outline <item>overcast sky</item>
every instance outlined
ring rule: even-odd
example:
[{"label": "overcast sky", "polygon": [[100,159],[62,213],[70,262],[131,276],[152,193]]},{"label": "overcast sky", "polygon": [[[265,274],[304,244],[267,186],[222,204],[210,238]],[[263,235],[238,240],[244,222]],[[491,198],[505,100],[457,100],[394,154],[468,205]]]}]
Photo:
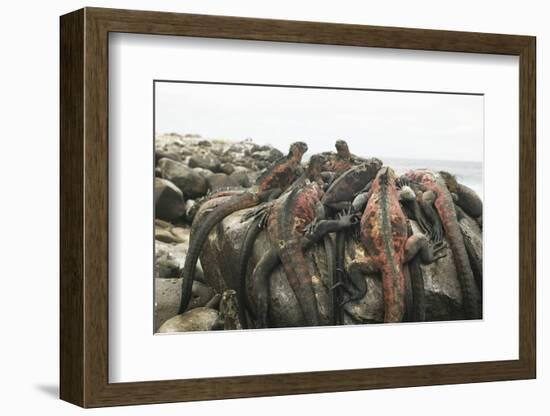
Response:
[{"label": "overcast sky", "polygon": [[334,142],[338,139],[346,139],[353,153],[363,156],[444,160],[483,161],[483,96],[404,92],[329,90],[298,88],[197,84],[165,82],[156,82],[156,132],[160,134],[170,132],[199,134],[206,138],[221,138],[237,140],[249,138],[260,144],[269,143],[286,153],[291,142],[299,140],[307,142],[309,148],[308,155],[319,152],[334,149]]}]

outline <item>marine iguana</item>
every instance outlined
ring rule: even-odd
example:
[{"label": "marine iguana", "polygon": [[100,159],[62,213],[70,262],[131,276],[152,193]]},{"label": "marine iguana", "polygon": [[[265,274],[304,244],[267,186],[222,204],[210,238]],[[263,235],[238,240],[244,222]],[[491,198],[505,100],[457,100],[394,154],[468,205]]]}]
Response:
[{"label": "marine iguana", "polygon": [[[254,269],[253,274],[256,289],[257,315],[260,327],[268,327],[269,291],[270,276],[275,267],[281,262],[289,283],[296,296],[304,318],[307,325],[319,325],[320,319],[317,303],[312,283],[312,277],[305,251],[315,243],[319,241],[329,233],[352,225],[354,221],[353,216],[343,216],[336,220],[324,220],[324,207],[321,201],[323,192],[317,181],[308,180],[302,187],[295,187],[289,192],[277,199],[269,209],[266,226],[269,239],[273,243],[273,248],[264,254]],[[309,177],[315,177],[315,171],[320,167],[320,163],[312,157],[308,170]],[[241,293],[246,297],[244,280],[246,273],[246,266],[241,266]],[[328,257],[334,256],[329,252]]]},{"label": "marine iguana", "polygon": [[[322,197],[321,202],[327,208],[339,208],[343,206],[349,206],[355,194],[364,189],[366,184],[372,181],[383,163],[378,159],[372,158],[361,164],[344,172],[329,188]],[[253,312],[248,304],[246,294],[246,276],[248,260],[251,255],[255,239],[267,222],[265,217],[262,219],[254,220],[247,231],[240,253],[239,266],[239,279],[240,283],[239,294],[239,300],[241,315],[241,322],[246,322],[246,308],[253,316]],[[324,166],[323,155],[314,155],[310,160],[307,172],[290,187],[294,189],[305,184],[306,179],[322,184],[320,169]],[[336,257],[333,253],[332,240],[325,239],[325,247],[329,271],[332,278],[336,275]],[[322,233],[323,227],[319,227],[316,236],[310,235],[310,239],[320,240],[324,235]],[[260,211],[269,211],[269,207],[264,207],[244,217],[248,219]],[[342,143],[337,143],[337,148],[342,148]],[[278,262],[277,258],[273,255],[273,262]],[[323,216],[326,216],[323,209]]]},{"label": "marine iguana", "polygon": [[195,268],[204,243],[213,227],[230,214],[239,210],[255,206],[279,194],[290,186],[296,178],[303,154],[307,151],[307,145],[303,142],[295,142],[290,147],[289,153],[278,161],[257,179],[254,189],[247,190],[240,194],[233,196],[210,212],[198,226],[195,231],[187,253],[182,274],[182,290],[179,313],[183,313],[187,308],[191,295],[192,283],[194,279]]},{"label": "marine iguana", "polygon": [[395,182],[396,176],[392,169],[384,166],[378,173],[373,183],[370,196],[360,222],[360,234],[361,240],[368,254],[355,259],[348,267],[349,276],[354,285],[361,290],[354,298],[359,299],[365,295],[367,290],[364,273],[381,273],[384,299],[384,322],[402,322],[405,312],[405,277],[403,269],[405,263],[417,255],[423,263],[429,264],[444,256],[440,251],[444,247],[440,245],[432,247],[426,237],[422,235],[408,236],[407,220],[399,202],[399,193]]},{"label": "marine iguana", "polygon": [[[307,325],[319,325],[320,321],[316,298],[311,281],[312,277],[305,251],[327,234],[352,225],[354,218],[344,216],[337,220],[318,220],[323,217],[318,210],[323,208],[319,200],[319,186],[314,183],[292,192],[280,205],[274,207],[269,218],[267,228],[270,239],[275,246],[272,250],[264,254],[254,270],[253,277],[258,289],[257,297],[258,301],[258,317],[261,325],[266,327],[269,297],[269,280],[271,273],[280,260],[288,280],[297,298]],[[308,224],[314,224],[310,231],[306,231]]]},{"label": "marine iguana", "polygon": [[328,172],[332,173],[334,178],[338,176],[344,172],[354,166],[354,161],[350,152],[347,142],[343,140],[336,140],[335,146],[337,153],[335,154],[331,152],[323,153],[321,156],[325,159],[321,168],[322,172]]},{"label": "marine iguana", "polygon": [[456,195],[456,204],[463,209],[466,214],[475,219],[481,216],[483,212],[483,203],[475,191],[465,185],[459,183],[454,175],[444,171],[440,171],[439,173],[444,180],[447,187],[452,194]]},{"label": "marine iguana", "polygon": [[433,192],[435,198],[434,205],[442,224],[453,255],[458,278],[462,289],[464,309],[467,319],[480,319],[482,314],[481,309],[481,298],[474,277],[465,246],[463,236],[458,222],[455,208],[453,198],[442,177],[426,170],[408,171],[405,176],[414,182],[419,183],[427,189]]},{"label": "marine iguana", "polygon": [[382,166],[382,161],[376,158],[372,158],[367,160],[359,165],[355,166],[340,174],[340,176],[334,180],[326,191],[321,201],[325,206],[338,211],[350,208],[355,197],[366,189],[376,176],[377,173]]}]

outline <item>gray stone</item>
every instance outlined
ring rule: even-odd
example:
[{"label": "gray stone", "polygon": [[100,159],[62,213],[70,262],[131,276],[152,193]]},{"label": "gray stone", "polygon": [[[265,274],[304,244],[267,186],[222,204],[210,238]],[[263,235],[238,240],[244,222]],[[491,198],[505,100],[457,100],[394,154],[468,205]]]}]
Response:
[{"label": "gray stone", "polygon": [[178,242],[175,236],[171,233],[170,228],[165,228],[155,227],[155,240],[157,240],[166,243],[174,243]]},{"label": "gray stone", "polygon": [[154,221],[155,223],[155,227],[163,228],[164,229],[168,228],[168,229],[172,228],[173,225],[170,222],[159,219],[155,219]]},{"label": "gray stone", "polygon": [[214,175],[214,172],[210,171],[211,170],[201,168],[199,167],[195,167],[194,169],[193,167],[193,171],[199,174],[204,178],[206,179],[211,176]]},{"label": "gray stone", "polygon": [[230,176],[230,178],[238,183],[238,185],[242,186],[243,187],[247,187],[247,188],[251,186],[251,182],[248,171],[238,170],[240,171],[234,171]]},{"label": "gray stone", "polygon": [[184,264],[188,248],[188,244],[171,244],[156,240],[155,243],[155,278],[174,278],[179,277]]},{"label": "gray stone", "polygon": [[226,174],[227,175],[231,175],[234,171],[235,173],[235,167],[230,163],[223,163],[221,167],[222,172]]},{"label": "gray stone", "polygon": [[181,278],[175,278],[173,279],[155,279],[155,301],[154,328],[156,332],[161,325],[167,320],[177,315],[181,296]]},{"label": "gray stone", "polygon": [[177,162],[181,162],[182,160],[180,155],[179,152],[173,151],[169,151],[161,149],[157,149],[155,153],[155,164],[158,164],[159,161],[164,158],[172,160]]},{"label": "gray stone", "polygon": [[213,172],[219,172],[221,163],[217,157],[207,153],[202,154],[198,154],[191,156],[188,162],[189,167],[193,168],[198,167],[209,170]]},{"label": "gray stone", "polygon": [[189,244],[189,235],[190,231],[188,228],[176,227],[163,228],[155,225],[155,239],[162,242],[175,244],[182,243]]},{"label": "gray stone", "polygon": [[157,333],[191,332],[189,331],[206,331],[218,329],[222,329],[223,325],[220,318],[220,314],[217,310],[205,307],[200,307],[188,311],[183,314],[174,316],[175,317],[169,319],[161,325]]},{"label": "gray stone", "polygon": [[185,228],[176,226],[176,227],[171,228],[171,232],[174,236],[176,240],[175,242],[178,243],[184,243],[189,246],[190,228]]},{"label": "gray stone", "polygon": [[237,298],[237,294],[235,290],[226,290],[223,294],[220,301],[220,313],[223,320],[224,330],[231,330],[242,329],[242,326],[239,320],[239,309]]},{"label": "gray stone", "polygon": [[207,191],[207,184],[205,178],[195,171],[184,164],[167,158],[164,158],[159,161],[158,165],[162,173],[162,177],[169,180],[180,189],[185,196],[189,198],[193,198],[203,196]]},{"label": "gray stone", "polygon": [[207,178],[208,188],[212,191],[214,191],[226,188],[236,187],[240,186],[239,182],[230,176],[229,176],[224,173],[218,173],[214,174]]},{"label": "gray stone", "polygon": [[463,236],[471,267],[479,289],[482,290],[483,272],[483,245],[481,229],[477,221],[466,214],[465,213],[459,222],[460,228]]},{"label": "gray stone", "polygon": [[178,188],[171,182],[165,179],[155,178],[155,187],[154,191],[155,205],[155,217],[163,220],[170,221],[175,219],[184,214],[185,210],[185,202],[181,190]]},{"label": "gray stone", "polygon": [[[242,210],[228,217],[211,232],[202,252],[201,262],[204,266],[205,281],[214,288],[216,292],[221,293],[229,288],[236,290],[238,286],[237,265],[238,254],[249,222],[241,223],[241,217],[249,210]],[[461,290],[457,277],[451,250],[446,248],[446,256],[433,264],[421,267],[423,274],[427,302],[426,321],[463,319]],[[270,287],[270,322],[273,327],[303,326],[303,319],[296,298],[280,265],[271,276]],[[360,323],[383,322],[383,299],[380,275],[366,276],[368,291],[366,296],[359,301],[348,303],[345,307],[347,322]],[[318,244],[306,254],[310,257],[313,279],[313,285],[319,308],[322,323],[329,323],[332,315],[330,285],[326,265],[324,250],[322,244]],[[254,266],[263,254],[271,247],[263,231],[258,237],[249,263],[247,279],[247,294],[254,309],[253,283],[250,277]],[[363,245],[349,237],[346,252],[346,265],[355,258],[364,252]],[[413,223],[414,232],[419,233],[418,227]]]}]

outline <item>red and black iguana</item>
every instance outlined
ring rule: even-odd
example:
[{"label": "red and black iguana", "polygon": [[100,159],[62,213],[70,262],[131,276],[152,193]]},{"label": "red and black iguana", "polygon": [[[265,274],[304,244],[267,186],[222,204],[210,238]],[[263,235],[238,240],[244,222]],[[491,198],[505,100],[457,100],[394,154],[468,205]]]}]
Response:
[{"label": "red and black iguana", "polygon": [[[309,228],[314,231],[307,233],[302,241],[302,250],[306,249],[329,233],[337,231],[348,226],[346,222],[353,221],[354,217],[349,214],[340,215],[338,220],[325,220],[325,208],[335,208],[339,209],[341,204],[349,206],[355,195],[363,190],[367,184],[373,180],[383,163],[378,159],[373,158],[366,161],[360,165],[347,170],[334,182],[324,194],[319,193],[315,194],[321,198],[319,207],[317,200],[305,201],[305,191],[295,194],[293,198],[304,200],[298,208],[312,204],[317,205],[317,212],[321,215],[314,219],[312,224]],[[239,262],[239,298],[241,317],[241,322],[246,322],[245,307],[254,316],[252,309],[248,304],[246,294],[246,276],[248,260],[251,255],[256,237],[266,225],[268,216],[272,208],[266,208],[267,214],[252,222],[243,241]],[[258,279],[266,285],[261,289],[266,293],[268,283],[269,273],[279,261],[279,257],[275,251],[266,256],[263,267],[258,270]],[[323,160],[323,155],[315,155],[311,158],[306,175],[310,182],[322,183],[319,169]],[[334,280],[335,270],[335,257],[332,246],[332,240],[325,239],[325,249],[327,253],[327,263],[330,279]],[[299,219],[299,221],[311,221],[311,211],[295,209],[294,213],[290,211],[288,215],[297,217],[305,212],[307,219]],[[301,178],[292,185],[293,190],[305,185],[305,179]],[[280,218],[284,218],[283,211],[284,207],[280,204],[276,215]],[[288,222],[289,229],[285,233],[290,236],[294,231],[292,222]],[[267,305],[262,305],[264,313],[267,313]],[[262,317],[265,325],[266,317]],[[266,298],[261,302],[268,302]]]},{"label": "red and black iguana", "polygon": [[482,315],[481,298],[469,260],[462,233],[458,221],[453,198],[442,176],[426,170],[417,170],[407,172],[404,176],[408,179],[419,184],[433,194],[433,204],[441,223],[453,254],[454,261],[463,296],[463,306],[467,319],[480,319]]},{"label": "red and black iguana", "polygon": [[293,183],[298,175],[303,154],[307,151],[307,145],[303,142],[295,142],[290,147],[289,153],[277,161],[258,178],[254,187],[230,198],[225,202],[213,209],[201,222],[194,230],[182,272],[182,290],[179,313],[185,312],[190,300],[196,265],[203,246],[211,230],[226,217],[239,210],[255,206],[278,195]]},{"label": "red and black iguana", "polygon": [[273,248],[264,254],[254,269],[253,274],[256,289],[257,315],[260,327],[268,327],[269,291],[269,284],[272,271],[281,262],[289,283],[296,296],[304,318],[305,325],[320,325],[320,319],[317,302],[313,287],[309,261],[306,257],[305,251],[329,233],[351,226],[355,219],[352,215],[342,216],[337,220],[325,220],[324,207],[321,201],[323,194],[322,186],[317,182],[320,178],[321,157],[313,156],[308,167],[308,178],[303,185],[294,187],[291,191],[281,197],[270,206],[267,221],[267,232]]},{"label": "red and black iguana", "polygon": [[425,264],[431,263],[444,256],[438,252],[444,247],[440,244],[432,247],[426,237],[422,235],[409,236],[407,219],[400,205],[400,196],[396,184],[396,177],[394,171],[388,167],[383,167],[378,173],[369,192],[370,196],[360,222],[360,237],[368,255],[356,258],[348,267],[349,276],[353,284],[359,289],[359,293],[346,301],[360,299],[366,294],[367,288],[364,273],[381,273],[384,303],[384,322],[401,322],[405,314],[405,299],[406,291],[405,282],[404,265],[415,256],[419,254],[420,261]]}]

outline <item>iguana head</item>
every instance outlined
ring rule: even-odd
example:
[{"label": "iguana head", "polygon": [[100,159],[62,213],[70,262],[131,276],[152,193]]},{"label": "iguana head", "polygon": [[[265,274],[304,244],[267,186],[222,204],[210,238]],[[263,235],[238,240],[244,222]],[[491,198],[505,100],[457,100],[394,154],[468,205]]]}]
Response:
[{"label": "iguana head", "polygon": [[349,149],[347,142],[343,140],[337,140],[335,144],[335,147],[339,156],[343,158],[349,159],[351,155]]},{"label": "iguana head", "polygon": [[379,170],[375,180],[381,185],[388,186],[395,186],[395,181],[397,177],[393,169],[387,166],[384,166]]},{"label": "iguana head", "polygon": [[323,161],[323,157],[320,155],[316,154],[312,156],[311,155],[307,169],[307,174],[309,179],[314,180],[318,179],[321,175]]},{"label": "iguana head", "polygon": [[451,193],[457,193],[458,183],[455,176],[445,171],[440,171],[439,173],[440,175],[443,179],[444,180],[447,187]]},{"label": "iguana head", "polygon": [[297,161],[300,162],[303,155],[307,152],[308,148],[307,144],[303,142],[295,142],[291,144],[289,151],[289,157],[292,158]]}]

